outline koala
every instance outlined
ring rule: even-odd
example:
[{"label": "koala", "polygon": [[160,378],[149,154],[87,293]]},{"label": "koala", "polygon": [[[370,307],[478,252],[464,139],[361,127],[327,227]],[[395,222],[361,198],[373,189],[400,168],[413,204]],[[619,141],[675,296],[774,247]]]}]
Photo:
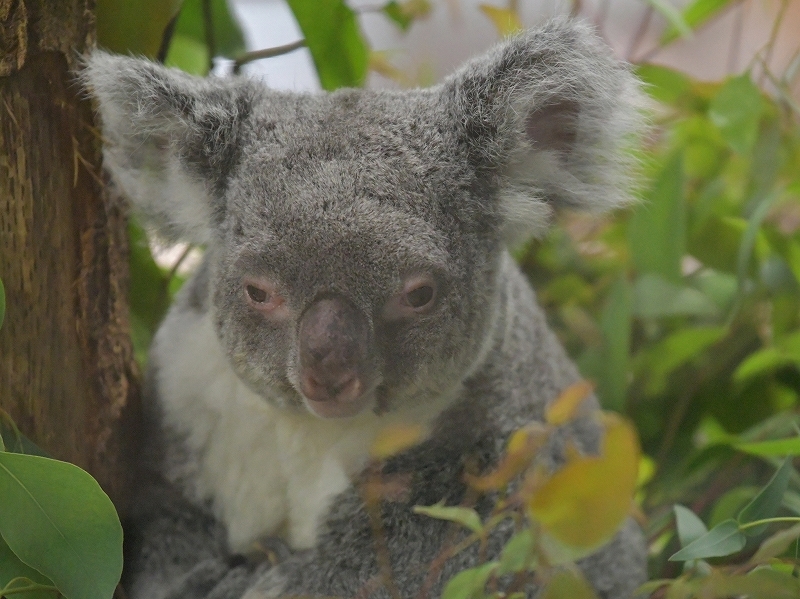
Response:
[{"label": "koala", "polygon": [[[631,160],[624,148],[640,129],[639,85],[587,25],[559,18],[507,40],[431,88],[399,91],[352,89],[316,94],[277,92],[246,78],[198,78],[143,60],[95,52],[87,60],[82,80],[98,103],[105,141],[104,161],[118,187],[163,236],[205,246],[204,260],[176,298],[152,343],[144,397],[144,427],[135,507],[126,528],[125,586],[131,599],[260,599],[287,596],[390,597],[438,596],[449,577],[480,562],[477,546],[456,555],[426,584],[430,563],[453,538],[454,525],[413,513],[413,506],[469,501],[463,473],[467,464],[486,471],[497,463],[512,432],[543,417],[548,402],[581,377],[560,345],[508,248],[545,228],[559,208],[605,211],[629,200]],[[646,577],[643,533],[629,520],[606,546],[578,563],[601,598],[627,599]],[[360,489],[370,467],[370,447],[388,426],[424,426],[421,442],[382,463],[382,474],[405,477],[404,496],[383,499],[377,509],[383,547],[396,589],[380,585],[382,568],[372,523]],[[585,452],[597,451],[600,433],[589,416],[575,420],[562,434]],[[488,557],[496,556],[513,531],[510,521],[500,526],[487,544]],[[555,440],[542,457],[555,467],[564,460],[565,443]],[[473,504],[481,515],[491,511],[492,498],[482,497]]]}]

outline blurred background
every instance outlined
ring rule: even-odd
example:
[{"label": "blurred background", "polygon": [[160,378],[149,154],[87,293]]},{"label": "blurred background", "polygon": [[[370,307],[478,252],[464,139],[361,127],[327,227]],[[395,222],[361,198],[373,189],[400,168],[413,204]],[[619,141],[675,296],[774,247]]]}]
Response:
[{"label": "blurred background", "polygon": [[[670,23],[649,4],[640,0],[586,0],[577,7],[570,1],[546,0],[529,1],[521,0],[513,4],[523,26],[532,26],[552,16],[574,12],[594,23],[619,56],[633,62],[644,60],[680,69],[701,80],[715,80],[748,67],[764,48],[770,38],[777,15],[783,11],[780,28],[769,56],[763,55],[774,72],[783,72],[795,56],[800,30],[800,2],[782,2],[778,0],[748,0],[715,4],[727,5],[700,33],[664,46],[658,42]],[[431,84],[451,72],[470,57],[479,53],[497,41],[497,29],[479,8],[481,0],[434,0],[422,3],[428,6],[426,17],[404,32],[382,14],[380,1],[356,0],[349,3],[359,15],[361,27],[373,50],[383,52],[408,77],[407,84]],[[242,26],[248,48],[252,50],[280,45],[300,39],[302,34],[285,0],[232,0],[231,6]],[[295,53],[256,63],[246,68],[247,73],[264,78],[272,88],[300,91],[321,89],[309,51],[304,49]],[[367,85],[377,87],[396,86],[397,82],[372,72]],[[674,4],[676,10],[686,7],[688,2],[680,0]]]}]

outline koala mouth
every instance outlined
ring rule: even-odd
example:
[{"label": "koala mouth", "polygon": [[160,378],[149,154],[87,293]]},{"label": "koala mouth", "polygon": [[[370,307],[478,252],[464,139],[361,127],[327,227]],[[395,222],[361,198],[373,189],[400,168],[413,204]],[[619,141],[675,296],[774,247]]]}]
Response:
[{"label": "koala mouth", "polygon": [[366,394],[354,401],[345,402],[335,401],[318,401],[309,399],[304,397],[306,405],[309,411],[318,416],[324,418],[346,418],[355,416],[362,412],[374,399],[371,395]]}]

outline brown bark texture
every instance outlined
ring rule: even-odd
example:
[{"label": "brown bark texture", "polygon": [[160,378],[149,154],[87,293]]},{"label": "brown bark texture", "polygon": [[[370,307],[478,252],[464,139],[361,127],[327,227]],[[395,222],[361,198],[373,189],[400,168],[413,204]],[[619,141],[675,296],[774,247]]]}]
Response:
[{"label": "brown bark texture", "polygon": [[0,407],[11,415],[23,433],[54,457],[75,463],[93,474],[120,508],[124,508],[129,478],[127,464],[137,408],[138,380],[130,339],[127,294],[127,249],[124,208],[106,192],[102,179],[100,137],[93,121],[92,107],[74,80],[80,54],[94,43],[93,0],[0,0],[0,273],[6,292],[7,313],[0,334]]}]

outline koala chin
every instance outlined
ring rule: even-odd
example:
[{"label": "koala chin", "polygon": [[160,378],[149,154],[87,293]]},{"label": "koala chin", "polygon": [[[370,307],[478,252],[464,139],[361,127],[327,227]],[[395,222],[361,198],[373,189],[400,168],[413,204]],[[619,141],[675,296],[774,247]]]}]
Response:
[{"label": "koala chin", "polygon": [[[145,417],[136,505],[126,529],[126,586],[131,599],[309,596],[389,596],[381,586],[372,525],[359,491],[372,444],[388,426],[415,424],[428,430],[422,442],[385,462],[383,471],[408,480],[406,497],[381,503],[383,539],[400,596],[415,597],[452,529],[448,523],[415,514],[412,506],[465,501],[464,463],[488,469],[499,459],[510,433],[542,417],[547,404],[580,376],[548,327],[531,289],[507,251],[509,246],[544,230],[560,207],[600,212],[628,202],[630,159],[626,146],[641,130],[640,91],[636,79],[585,24],[556,20],[506,41],[431,88],[400,91],[344,90],[321,94],[275,92],[248,78],[198,78],[142,60],[94,52],[81,77],[97,102],[105,140],[105,163],[116,185],[163,236],[205,245],[204,261],[178,295],[151,348],[144,398]],[[628,521],[611,542],[578,564],[600,597],[626,599],[645,578],[645,546],[640,529]],[[543,451],[542,459],[556,465],[563,459],[565,440],[585,451],[596,451],[600,433],[589,416],[572,422],[561,441]],[[452,574],[480,562],[475,547],[449,559],[431,593],[436,597]],[[514,529],[507,521],[489,538],[487,557],[496,556]],[[475,508],[485,516],[492,508],[492,498],[481,498]],[[266,550],[279,560],[254,559]]]}]

